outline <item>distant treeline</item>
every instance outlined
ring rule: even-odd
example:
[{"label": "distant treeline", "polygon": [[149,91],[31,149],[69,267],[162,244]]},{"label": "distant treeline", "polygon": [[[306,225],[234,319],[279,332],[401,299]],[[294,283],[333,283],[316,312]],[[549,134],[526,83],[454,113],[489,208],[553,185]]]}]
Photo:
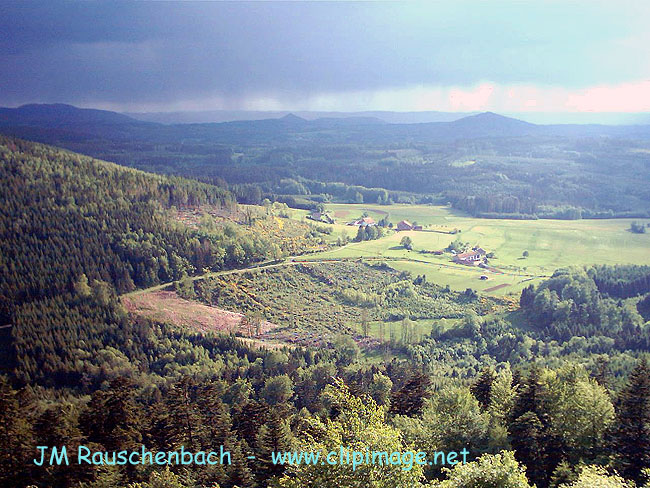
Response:
[{"label": "distant treeline", "polygon": [[369,188],[358,185],[350,185],[338,182],[327,183],[298,177],[298,178],[284,178],[276,184],[238,184],[230,185],[229,188],[236,197],[238,202],[248,204],[259,204],[266,198],[270,200],[285,203],[293,208],[311,209],[316,207],[318,203],[369,203],[381,205],[390,205],[396,203],[443,203],[444,199],[439,195],[426,195],[402,191],[389,191],[383,188]]},{"label": "distant treeline", "polygon": [[447,196],[454,207],[467,212],[476,217],[482,218],[527,220],[546,219],[572,220],[591,219],[636,218],[650,218],[650,211],[620,211],[606,210],[598,211],[585,208],[562,205],[557,206],[539,205],[533,200],[521,200],[515,196],[507,195],[472,196],[458,194],[449,194]]}]

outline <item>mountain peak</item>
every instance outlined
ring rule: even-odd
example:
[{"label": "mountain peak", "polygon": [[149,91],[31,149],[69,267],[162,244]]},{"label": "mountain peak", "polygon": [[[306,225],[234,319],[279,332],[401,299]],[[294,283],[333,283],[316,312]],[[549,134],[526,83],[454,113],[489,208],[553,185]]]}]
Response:
[{"label": "mountain peak", "polygon": [[514,121],[518,122],[525,123],[524,121],[510,117],[498,114],[490,111],[486,111],[478,114],[468,116],[458,120],[474,119],[472,120],[483,120],[487,121],[491,120],[510,121]]},{"label": "mountain peak", "polygon": [[518,119],[498,114],[493,112],[488,111],[477,114],[464,117],[453,122],[454,124],[463,125],[493,125],[493,124],[514,126],[531,127],[535,125],[525,121]]},{"label": "mountain peak", "polygon": [[465,117],[450,123],[450,127],[452,127],[456,134],[466,137],[516,136],[520,136],[535,132],[538,126],[521,120],[505,116],[491,112],[485,112]]},{"label": "mountain peak", "polygon": [[302,123],[307,122],[306,119],[304,119],[292,113],[290,113],[280,118],[279,120],[286,122],[298,123]]}]

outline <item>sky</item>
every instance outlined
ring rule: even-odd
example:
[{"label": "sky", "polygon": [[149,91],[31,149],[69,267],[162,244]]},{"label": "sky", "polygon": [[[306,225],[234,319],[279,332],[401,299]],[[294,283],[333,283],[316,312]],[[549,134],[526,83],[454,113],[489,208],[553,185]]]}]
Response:
[{"label": "sky", "polygon": [[63,103],[122,111],[275,110],[361,111],[366,110],[421,111],[570,112],[650,112],[650,1],[504,1],[350,2],[221,2],[13,1],[0,0],[0,106],[17,106],[27,103]]}]

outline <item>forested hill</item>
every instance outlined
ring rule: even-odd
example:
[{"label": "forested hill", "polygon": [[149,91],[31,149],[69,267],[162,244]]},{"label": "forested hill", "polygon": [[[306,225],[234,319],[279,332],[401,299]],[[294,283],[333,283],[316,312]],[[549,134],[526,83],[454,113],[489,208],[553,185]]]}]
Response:
[{"label": "forested hill", "polygon": [[[79,153],[155,173],[179,175],[222,186],[226,181],[241,203],[258,204],[265,198],[304,207],[327,201],[349,203],[368,203],[446,202],[473,215],[483,217],[534,218],[575,218],[646,217],[650,200],[645,183],[649,177],[650,126],[538,125],[492,113],[477,114],[453,121],[415,124],[390,124],[368,117],[307,120],[292,115],[276,119],[214,123],[166,125],[140,121],[112,112],[82,109],[64,105],[36,105],[0,110],[0,133],[59,146]],[[364,189],[384,189],[391,193],[384,199],[385,191],[364,193]]]},{"label": "forested hill", "polygon": [[25,126],[76,127],[86,124],[101,124],[105,125],[114,124],[141,124],[142,122],[122,114],[110,111],[91,109],[84,109],[64,104],[29,104],[16,108],[0,108],[0,124],[4,125]]},{"label": "forested hill", "polygon": [[[576,479],[582,464],[611,464],[630,480],[641,481],[648,466],[648,363],[640,362],[624,388],[622,377],[648,348],[648,267],[635,267],[558,271],[550,280],[521,293],[522,313],[476,315],[474,308],[490,305],[469,289],[461,299],[468,313],[454,327],[439,324],[415,344],[406,338],[413,321],[404,318],[401,346],[391,332],[383,360],[364,360],[352,336],[340,336],[331,348],[252,349],[234,338],[198,333],[157,319],[128,314],[114,293],[169,280],[198,268],[220,269],[264,258],[274,244],[234,228],[181,227],[170,220],[166,207],[206,203],[223,208],[235,205],[228,191],[196,182],[148,174],[34,143],[0,137],[0,294],[2,306],[0,374],[0,407],[0,486],[97,487],[269,487],[334,486],[350,486],[349,480],[362,479],[358,486],[372,486],[373,479],[389,480],[384,486],[479,486],[454,481],[472,470],[485,486],[550,487],[607,486],[600,482],[578,485],[559,484]],[[373,280],[396,305],[409,303],[408,310],[445,309],[453,294],[419,277],[394,273],[381,264],[368,271],[363,264],[349,263],[335,275],[332,262],[320,275],[313,269],[301,279],[279,274],[273,292],[283,296],[332,298],[318,289],[346,283],[341,295],[347,302],[367,299],[352,286],[351,267],[358,266],[359,284]],[[230,466],[173,466],[165,472],[129,466],[54,466],[44,469],[33,465],[38,445],[67,446],[70,452],[85,444],[100,452],[129,450],[141,445],[152,451],[208,451],[222,445],[233,455]],[[457,471],[441,472],[441,466],[368,466],[328,469],[306,464],[289,468],[268,462],[272,452],[295,450],[330,452],[343,445],[363,451],[426,451],[467,449],[476,460]],[[224,302],[241,292],[252,300],[257,291],[241,283],[222,295],[197,282],[189,293]],[[311,282],[312,295],[293,291]],[[311,310],[290,304],[298,316]],[[282,302],[276,297],[271,305],[282,312]],[[329,312],[342,314],[332,301]]]},{"label": "forested hill", "polygon": [[38,144],[0,137],[0,307],[0,325],[10,323],[16,309],[24,303],[73,291],[75,286],[99,286],[102,282],[119,293],[168,281],[205,267],[215,269],[243,264],[240,254],[245,254],[235,244],[246,244],[246,261],[261,258],[266,251],[263,243],[243,243],[243,237],[216,232],[208,235],[182,227],[168,219],[165,208],[209,204],[226,209],[236,205],[231,194],[222,188],[180,178],[154,175]]}]

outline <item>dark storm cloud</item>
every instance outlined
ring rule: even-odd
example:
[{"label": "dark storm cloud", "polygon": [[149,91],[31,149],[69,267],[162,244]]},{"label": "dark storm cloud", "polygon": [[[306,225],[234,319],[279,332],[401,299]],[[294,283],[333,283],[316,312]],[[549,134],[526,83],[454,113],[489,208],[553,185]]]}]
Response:
[{"label": "dark storm cloud", "polygon": [[80,2],[3,2],[0,20],[0,105],[37,101],[128,105],[219,98],[234,109],[252,97],[270,97],[287,100],[324,93],[408,87],[414,85],[465,86],[485,80],[501,83],[553,84],[568,87],[636,79],[647,69],[621,54],[626,45],[619,45],[642,28],[637,16],[599,4],[529,3],[447,3],[362,3]]}]

